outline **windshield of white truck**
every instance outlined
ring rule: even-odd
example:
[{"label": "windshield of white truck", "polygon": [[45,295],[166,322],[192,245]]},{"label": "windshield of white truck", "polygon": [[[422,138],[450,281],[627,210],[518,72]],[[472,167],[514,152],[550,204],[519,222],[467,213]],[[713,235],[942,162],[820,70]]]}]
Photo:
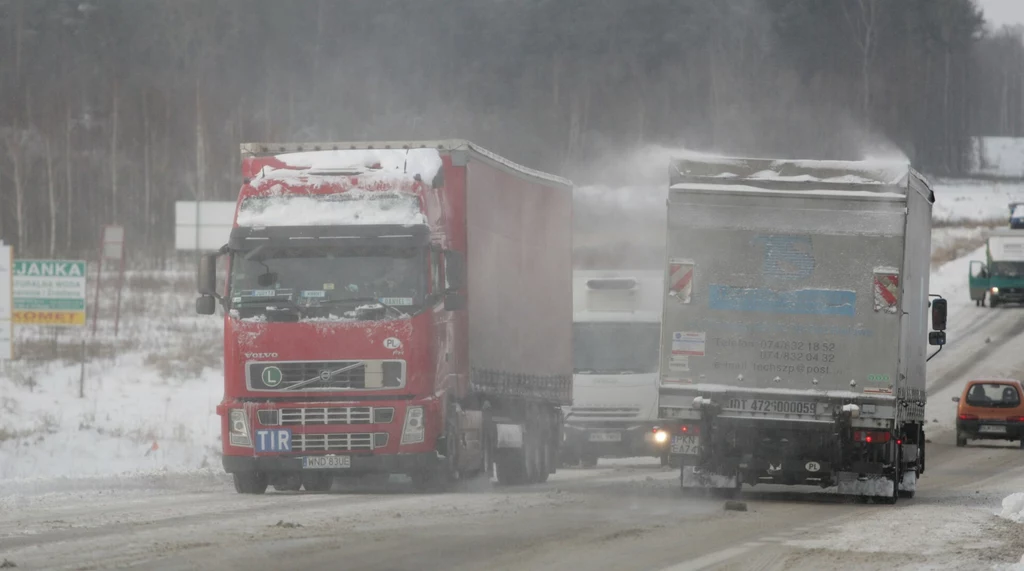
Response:
[{"label": "windshield of white truck", "polygon": [[249,308],[260,312],[270,305],[295,309],[305,316],[344,315],[367,307],[388,308],[398,314],[407,313],[422,303],[426,293],[426,258],[422,248],[269,247],[265,246],[246,252],[237,252],[232,256],[230,279],[231,308],[243,311]]},{"label": "windshield of white truck", "polygon": [[656,373],[658,369],[660,334],[660,325],[656,323],[618,323],[576,322],[573,327],[573,358],[574,372],[578,374],[633,374]]},{"label": "windshield of white truck", "polygon": [[1015,278],[1024,277],[1024,262],[993,262],[990,267],[990,274],[994,277],[1008,277]]}]

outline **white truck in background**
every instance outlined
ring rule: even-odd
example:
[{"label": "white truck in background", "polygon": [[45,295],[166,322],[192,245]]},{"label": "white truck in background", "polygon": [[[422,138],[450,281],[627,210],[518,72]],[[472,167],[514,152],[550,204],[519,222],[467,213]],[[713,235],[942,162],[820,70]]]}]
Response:
[{"label": "white truck in background", "polygon": [[574,274],[573,375],[573,406],[566,412],[562,450],[563,462],[591,467],[602,457],[660,456],[667,463],[668,434],[658,431],[658,375],[663,272],[655,270],[575,270]]},{"label": "white truck in background", "polygon": [[[680,478],[683,489],[704,488],[734,493],[744,484],[836,486],[841,494],[880,498],[886,504],[913,493],[925,466],[926,345],[945,343],[945,299],[929,300],[929,280],[931,208],[935,198],[926,180],[908,165],[888,162],[792,161],[695,157],[674,161],[670,168],[665,290],[661,353],[660,415],[665,429],[672,433],[671,454],[682,463]],[[932,307],[933,333],[928,328],[928,307]]]}]

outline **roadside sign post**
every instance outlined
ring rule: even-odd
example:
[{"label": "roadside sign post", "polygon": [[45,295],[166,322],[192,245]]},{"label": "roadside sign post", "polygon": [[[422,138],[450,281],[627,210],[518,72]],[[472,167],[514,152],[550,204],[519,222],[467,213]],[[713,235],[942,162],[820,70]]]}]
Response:
[{"label": "roadside sign post", "polygon": [[0,240],[0,365],[13,359],[13,250],[11,246],[4,245]]},{"label": "roadside sign post", "polygon": [[94,300],[94,306],[91,336],[96,334],[100,303],[100,294],[103,283],[103,271],[105,262],[109,261],[117,263],[118,269],[116,292],[114,334],[116,338],[118,334],[119,326],[119,314],[121,295],[123,284],[125,258],[124,251],[124,241],[125,235],[123,226],[108,225],[103,228],[101,239]]},{"label": "roadside sign post", "polygon": [[106,226],[103,233],[102,258],[116,262],[118,265],[118,273],[116,291],[114,333],[115,337],[118,335],[121,297],[123,286],[124,268],[125,264],[124,229],[122,226]]}]

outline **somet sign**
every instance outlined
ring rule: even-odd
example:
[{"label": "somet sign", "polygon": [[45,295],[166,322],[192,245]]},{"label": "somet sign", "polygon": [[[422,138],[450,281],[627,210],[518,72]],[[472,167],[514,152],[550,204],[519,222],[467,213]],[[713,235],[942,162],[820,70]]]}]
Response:
[{"label": "somet sign", "polygon": [[35,325],[80,326],[85,324],[87,269],[86,261],[42,260],[15,260],[13,270],[13,320],[14,324]]}]

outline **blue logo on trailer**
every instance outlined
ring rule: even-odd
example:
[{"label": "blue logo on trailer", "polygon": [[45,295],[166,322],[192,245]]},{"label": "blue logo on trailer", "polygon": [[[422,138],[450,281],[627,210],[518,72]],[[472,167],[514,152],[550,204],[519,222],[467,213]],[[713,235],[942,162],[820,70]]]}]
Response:
[{"label": "blue logo on trailer", "polygon": [[815,264],[812,249],[811,237],[806,235],[759,235],[754,240],[755,244],[763,246],[763,259],[762,272],[763,276],[788,280],[795,280],[808,279],[813,275]]},{"label": "blue logo on trailer", "polygon": [[750,288],[719,285],[711,285],[709,289],[709,308],[715,310],[773,313],[778,314],[855,316],[856,295],[854,291],[840,290],[806,289],[787,291],[776,291],[765,288]]},{"label": "blue logo on trailer", "polygon": [[291,452],[291,446],[292,434],[291,429],[262,429],[256,431],[256,440],[255,444],[256,452]]}]

